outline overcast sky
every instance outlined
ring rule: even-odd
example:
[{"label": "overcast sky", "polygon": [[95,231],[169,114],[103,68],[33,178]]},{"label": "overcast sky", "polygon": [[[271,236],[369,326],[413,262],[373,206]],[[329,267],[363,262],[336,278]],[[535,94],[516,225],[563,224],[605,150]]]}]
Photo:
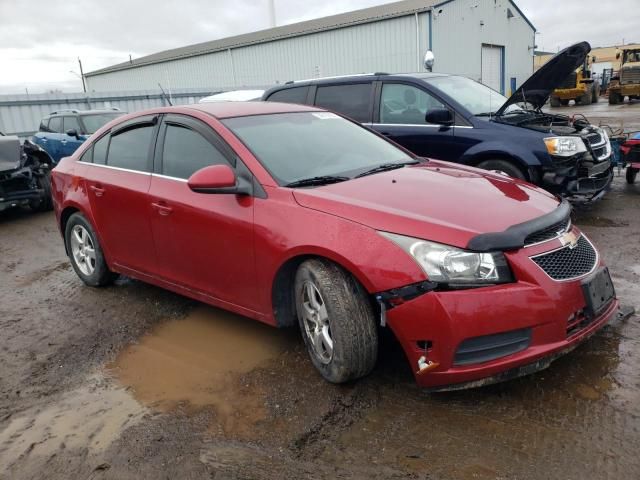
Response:
[{"label": "overcast sky", "polygon": [[[153,2],[140,0],[81,1],[77,0],[32,0],[28,2],[0,0],[0,93],[25,93],[25,87],[32,93],[39,93],[53,88],[67,91],[81,91],[77,57],[81,57],[85,72],[128,60],[130,54],[135,58],[158,51],[262,29],[269,27],[267,0],[166,0]],[[601,0],[516,0],[517,4],[541,33],[537,38],[538,49],[553,51],[580,40],[587,40],[594,46],[605,46],[627,42],[640,42],[640,10],[637,0],[616,0],[616,13],[611,12],[611,6]],[[383,0],[276,0],[277,25],[305,20],[390,2]]]}]

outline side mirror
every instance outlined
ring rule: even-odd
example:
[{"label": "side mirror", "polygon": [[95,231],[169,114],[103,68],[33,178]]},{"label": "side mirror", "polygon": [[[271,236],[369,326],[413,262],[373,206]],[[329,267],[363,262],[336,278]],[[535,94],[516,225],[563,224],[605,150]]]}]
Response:
[{"label": "side mirror", "polygon": [[440,125],[447,126],[453,125],[454,121],[453,116],[451,111],[445,108],[436,108],[434,109],[428,110],[425,116],[425,120],[427,123],[436,124]]},{"label": "side mirror", "polygon": [[432,69],[434,62],[435,58],[433,52],[430,50],[428,50],[425,55],[424,60],[424,65],[426,69],[431,73]]},{"label": "side mirror", "polygon": [[71,137],[79,138],[79,137],[78,133],[76,129],[70,129],[66,131],[66,134]]},{"label": "side mirror", "polygon": [[235,189],[236,185],[236,176],[234,170],[227,165],[221,164],[208,166],[201,169],[192,174],[187,183],[191,190],[198,193],[236,193]]}]

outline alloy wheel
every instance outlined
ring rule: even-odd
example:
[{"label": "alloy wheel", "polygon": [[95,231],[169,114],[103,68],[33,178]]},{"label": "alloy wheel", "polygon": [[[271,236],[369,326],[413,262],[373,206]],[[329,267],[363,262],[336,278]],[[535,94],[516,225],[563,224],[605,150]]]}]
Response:
[{"label": "alloy wheel", "polygon": [[320,292],[314,283],[310,281],[306,281],[303,285],[301,296],[302,316],[305,333],[311,344],[313,352],[321,363],[328,364],[333,358],[334,343],[331,335],[331,331],[328,313],[325,303]]},{"label": "alloy wheel", "polygon": [[96,257],[95,248],[91,236],[85,227],[81,225],[75,225],[72,230],[70,238],[70,243],[72,255],[75,263],[78,268],[83,274],[88,276],[92,275],[96,267]]}]

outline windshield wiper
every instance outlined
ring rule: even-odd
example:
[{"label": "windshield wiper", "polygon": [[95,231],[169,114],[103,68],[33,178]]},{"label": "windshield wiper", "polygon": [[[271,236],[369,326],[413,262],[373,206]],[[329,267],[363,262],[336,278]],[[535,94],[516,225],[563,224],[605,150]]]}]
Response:
[{"label": "windshield wiper", "polygon": [[345,181],[350,179],[350,177],[342,176],[316,176],[314,177],[306,178],[294,181],[284,185],[286,187],[292,187],[290,188],[309,186],[316,186],[323,185]]},{"label": "windshield wiper", "polygon": [[414,160],[405,162],[397,163],[399,162],[392,163],[388,163],[377,166],[371,169],[365,171],[357,175],[353,178],[358,178],[372,174],[396,169],[401,168],[407,165],[421,163],[417,160]]}]

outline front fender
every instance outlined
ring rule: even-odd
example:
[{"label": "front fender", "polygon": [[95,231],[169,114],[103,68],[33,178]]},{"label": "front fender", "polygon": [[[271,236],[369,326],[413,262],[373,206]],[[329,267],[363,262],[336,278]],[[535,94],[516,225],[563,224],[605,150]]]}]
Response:
[{"label": "front fender", "polygon": [[469,165],[476,165],[480,159],[484,160],[490,158],[510,158],[516,161],[520,167],[527,171],[532,167],[539,167],[543,164],[530,148],[523,147],[515,142],[507,146],[502,142],[496,141],[480,142],[473,146],[466,151],[460,159],[460,162]]}]

